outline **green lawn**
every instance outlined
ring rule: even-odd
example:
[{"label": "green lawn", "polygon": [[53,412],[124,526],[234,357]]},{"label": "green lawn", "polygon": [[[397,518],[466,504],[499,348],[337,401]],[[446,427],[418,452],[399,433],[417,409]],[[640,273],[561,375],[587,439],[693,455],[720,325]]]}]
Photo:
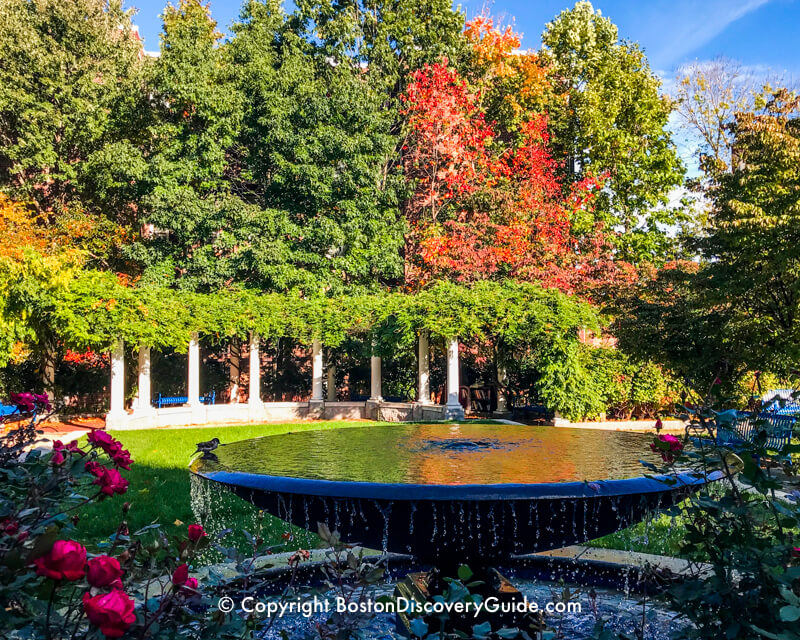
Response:
[{"label": "green lawn", "polygon": [[[185,524],[194,522],[191,501],[190,475],[187,468],[196,443],[217,436],[223,443],[293,431],[359,427],[378,424],[376,422],[323,422],[237,426],[231,427],[172,429],[154,429],[111,432],[130,451],[134,461],[130,472],[124,472],[130,483],[126,495],[92,504],[82,510],[77,535],[85,544],[92,545],[114,533],[122,518],[122,506],[126,499],[132,505],[126,519],[131,532],[157,521],[167,533],[185,532]],[[228,526],[237,531],[243,528],[260,535],[270,544],[282,542],[281,535],[288,530],[288,525],[270,516],[264,516],[252,505],[228,493],[217,496],[219,504],[215,505],[215,512],[223,513]],[[295,530],[295,541],[297,546],[307,546],[315,541]]]},{"label": "green lawn", "polygon": [[[130,471],[125,473],[130,482],[126,495],[90,505],[82,510],[77,535],[89,547],[105,539],[115,531],[122,518],[122,505],[126,499],[132,505],[126,518],[131,532],[157,521],[167,533],[185,532],[185,525],[195,521],[192,509],[190,476],[187,467],[196,443],[217,436],[223,443],[292,431],[360,427],[379,423],[371,422],[322,422],[208,428],[158,429],[112,432],[130,451],[135,462]],[[217,528],[228,527],[234,530],[233,540],[243,542],[242,529],[262,537],[267,544],[281,544],[285,533],[291,530],[293,537],[288,546],[294,548],[316,546],[316,537],[289,526],[284,522],[261,512],[250,504],[223,490],[216,490],[211,497]],[[679,523],[665,516],[659,516],[647,524],[643,523],[590,543],[599,547],[671,555],[676,554],[683,530]]]}]

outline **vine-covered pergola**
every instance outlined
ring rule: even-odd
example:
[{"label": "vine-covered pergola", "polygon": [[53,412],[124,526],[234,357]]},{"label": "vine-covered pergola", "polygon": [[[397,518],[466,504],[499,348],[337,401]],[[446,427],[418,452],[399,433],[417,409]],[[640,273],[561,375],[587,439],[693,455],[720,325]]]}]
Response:
[{"label": "vine-covered pergola", "polygon": [[[599,327],[598,315],[589,305],[557,291],[528,284],[486,281],[470,285],[439,283],[415,292],[388,291],[340,297],[308,296],[237,290],[206,294],[146,286],[131,286],[107,272],[81,271],[61,286],[42,286],[33,295],[24,280],[10,288],[3,312],[5,321],[15,325],[14,332],[33,343],[46,341],[70,348],[110,352],[111,363],[110,410],[107,419],[109,428],[234,421],[255,421],[284,416],[289,409],[299,415],[334,417],[379,417],[388,408],[395,419],[457,418],[464,414],[459,401],[459,343],[492,342],[503,359],[513,359],[517,351],[534,347],[567,365],[575,357],[579,329]],[[260,397],[260,341],[287,337],[311,348],[312,372],[311,397],[307,403],[264,403]],[[249,399],[241,404],[234,395],[228,405],[203,405],[200,396],[200,340],[207,344],[225,345],[235,341],[249,345]],[[323,348],[336,348],[349,338],[362,340],[371,346],[371,394],[358,415],[348,403],[335,403],[323,396],[325,368]],[[150,351],[166,349],[188,353],[186,405],[157,410],[151,402]],[[388,407],[381,394],[381,354],[390,354],[398,345],[416,342],[418,358],[416,402]],[[431,404],[429,380],[429,348],[433,343],[447,350],[446,401],[441,405]],[[131,414],[125,407],[125,347],[138,351],[138,395]]]}]

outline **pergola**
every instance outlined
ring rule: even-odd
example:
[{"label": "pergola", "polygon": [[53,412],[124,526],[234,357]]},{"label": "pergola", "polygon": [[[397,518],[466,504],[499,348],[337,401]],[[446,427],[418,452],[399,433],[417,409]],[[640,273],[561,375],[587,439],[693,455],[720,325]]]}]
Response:
[{"label": "pergola", "polygon": [[[193,332],[188,348],[187,387],[188,391],[185,405],[158,408],[152,404],[151,348],[142,344],[138,349],[138,395],[130,412],[125,407],[125,379],[124,342],[120,339],[116,341],[111,351],[110,409],[105,419],[108,429],[127,429],[198,424],[257,422],[304,418],[335,419],[431,420],[462,419],[465,411],[459,402],[459,340],[447,340],[447,374],[445,404],[436,404],[431,401],[430,384],[430,350],[428,333],[420,332],[417,342],[418,365],[416,401],[412,402],[386,402],[382,395],[382,358],[377,355],[371,355],[370,396],[366,401],[337,401],[334,394],[324,395],[324,378],[326,367],[323,355],[323,343],[318,339],[313,339],[311,347],[312,374],[311,397],[307,402],[264,402],[261,398],[260,336],[250,331],[248,348],[249,370],[249,397],[246,403],[238,402],[238,394],[231,394],[231,401],[223,404],[203,404],[200,392],[200,375],[201,361],[199,335]],[[335,365],[328,363],[329,386]]]}]

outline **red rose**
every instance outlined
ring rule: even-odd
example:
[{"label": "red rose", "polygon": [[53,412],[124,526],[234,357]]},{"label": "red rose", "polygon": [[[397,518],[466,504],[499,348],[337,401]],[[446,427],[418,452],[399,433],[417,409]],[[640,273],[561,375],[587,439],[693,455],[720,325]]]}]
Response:
[{"label": "red rose", "polygon": [[66,448],[69,452],[78,454],[82,456],[86,454],[78,445],[77,441],[73,441],[69,442]]},{"label": "red rose", "polygon": [[65,461],[65,457],[61,450],[55,450],[51,458],[51,463],[56,466],[61,465]]},{"label": "red rose", "polygon": [[115,493],[119,494],[123,494],[127,491],[128,481],[115,469],[102,468],[102,471],[93,482],[101,487],[101,492],[106,495],[111,496]]},{"label": "red rose", "polygon": [[112,439],[112,442],[108,445],[103,448],[109,456],[113,457],[123,451],[122,444],[118,441]]},{"label": "red rose", "polygon": [[193,542],[197,542],[201,538],[207,535],[202,526],[197,524],[192,524],[188,526],[188,536],[189,540]]},{"label": "red rose", "polygon": [[10,400],[12,404],[16,405],[17,409],[22,413],[34,411],[35,405],[35,399],[32,393],[12,393],[10,396]]},{"label": "red rose", "polygon": [[109,638],[120,638],[136,619],[134,612],[134,601],[121,590],[115,589],[110,592],[92,597],[89,592],[83,595],[83,607],[88,619],[93,625],[97,626],[104,635]]},{"label": "red rose", "polygon": [[90,460],[85,463],[84,467],[86,471],[97,477],[101,476],[106,467],[93,460]]},{"label": "red rose", "polygon": [[89,433],[87,440],[92,446],[97,447],[104,448],[110,445],[115,439],[106,432],[98,429]]},{"label": "red rose", "polygon": [[119,468],[130,470],[130,466],[133,462],[133,461],[128,450],[121,449],[118,453],[114,454],[112,459],[115,465]]},{"label": "red rose", "polygon": [[173,573],[171,578],[173,585],[177,586],[181,586],[187,583],[188,577],[188,573],[189,569],[187,564],[184,563],[177,567]]},{"label": "red rose", "polygon": [[98,588],[112,585],[117,586],[121,586],[120,578],[123,574],[119,561],[115,558],[104,555],[93,558],[88,561],[87,578],[90,585]]},{"label": "red rose", "polygon": [[77,580],[83,577],[87,555],[85,547],[74,541],[58,540],[54,544],[49,553],[34,560],[37,574],[56,580]]},{"label": "red rose", "polygon": [[6,519],[0,522],[0,526],[5,534],[12,536],[18,532],[19,528],[19,522],[15,520]]},{"label": "red rose", "polygon": [[50,404],[48,394],[34,394],[33,397],[35,402],[43,408],[48,411],[52,408]]},{"label": "red rose", "polygon": [[199,584],[197,578],[189,577],[186,581],[180,590],[188,595],[193,595],[197,590]]}]

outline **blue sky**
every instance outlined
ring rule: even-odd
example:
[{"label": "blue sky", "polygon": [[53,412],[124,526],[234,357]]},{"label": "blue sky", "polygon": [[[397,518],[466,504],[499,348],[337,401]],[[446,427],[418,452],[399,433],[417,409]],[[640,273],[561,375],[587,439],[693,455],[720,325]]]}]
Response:
[{"label": "blue sky", "polygon": [[[738,60],[749,74],[757,78],[768,78],[796,87],[800,78],[800,0],[594,0],[593,4],[618,26],[621,38],[637,42],[644,48],[653,70],[663,78],[666,92],[680,65],[722,56]],[[574,0],[463,0],[459,3],[470,18],[486,9],[494,16],[523,34],[522,48],[538,48],[543,27],[561,11],[574,5]],[[139,27],[147,50],[157,50],[161,26],[160,15],[167,0],[128,0],[128,6],[139,8],[134,20]],[[674,116],[671,121],[676,143],[690,175],[699,175],[696,143],[690,134],[677,128]],[[237,17],[241,4],[240,0],[211,0],[212,13],[223,33]]]},{"label": "blue sky", "polygon": [[[639,42],[646,52],[653,68],[666,77],[672,77],[676,68],[682,63],[712,58],[721,55],[736,59],[755,69],[769,68],[774,73],[794,81],[800,74],[800,48],[796,45],[800,31],[800,0],[596,0],[593,4],[618,25],[621,37]],[[523,48],[537,48],[544,25],[562,10],[573,5],[567,0],[463,0],[460,4],[471,17],[487,6],[492,14],[513,22],[515,29],[523,34]],[[145,40],[146,50],[157,50],[161,23],[159,17],[166,0],[129,0],[128,5],[139,9],[135,19]],[[211,0],[212,13],[223,31],[238,16],[240,1]]]}]

